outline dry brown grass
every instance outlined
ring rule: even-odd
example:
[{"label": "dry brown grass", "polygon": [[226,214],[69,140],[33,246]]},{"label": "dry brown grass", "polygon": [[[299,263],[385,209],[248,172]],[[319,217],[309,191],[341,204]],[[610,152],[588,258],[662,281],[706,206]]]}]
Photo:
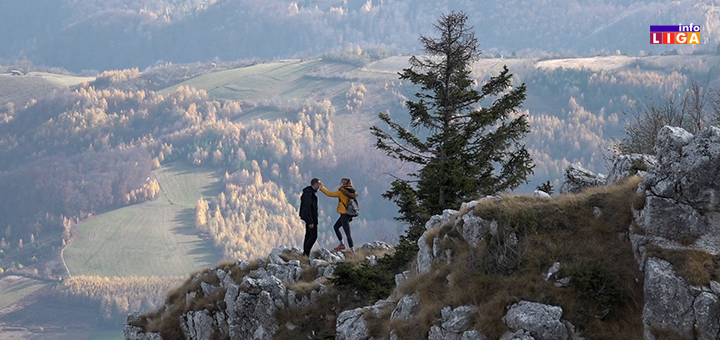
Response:
[{"label": "dry brown grass", "polygon": [[720,281],[720,255],[714,256],[704,251],[692,250],[678,250],[664,249],[657,247],[648,247],[648,256],[656,257],[666,260],[672,264],[675,271],[678,276],[684,278],[689,285],[703,286],[709,285],[711,280]]},{"label": "dry brown grass", "polygon": [[[520,264],[506,272],[498,271],[488,259],[492,256],[493,245],[491,241],[474,248],[462,243],[444,242],[453,252],[453,263],[435,265],[430,273],[411,277],[399,290],[398,297],[415,292],[419,295],[421,310],[416,317],[408,321],[389,320],[390,308],[380,318],[368,317],[368,327],[374,337],[387,338],[391,329],[402,339],[426,338],[430,328],[440,316],[441,309],[446,306],[475,305],[480,309],[470,326],[479,330],[490,338],[499,338],[507,329],[501,320],[510,305],[523,299],[560,306],[564,309],[563,318],[573,323],[586,339],[643,339],[641,315],[643,303],[642,288],[643,275],[639,272],[628,241],[618,238],[618,233],[627,232],[632,219],[631,206],[635,200],[638,180],[632,179],[621,185],[593,189],[578,195],[562,195],[549,200],[523,196],[505,196],[501,202],[485,202],[475,208],[475,214],[497,220],[501,232],[516,234],[524,251]],[[320,296],[317,304],[303,309],[282,309],[277,315],[280,326],[275,339],[325,339],[335,337],[335,320],[342,311],[367,305],[359,293],[348,289],[343,290],[330,286],[328,292]],[[542,274],[557,260],[562,264],[558,277],[589,273],[587,268],[599,268],[600,278],[607,274],[614,278],[622,294],[601,300],[575,286],[558,288],[542,279]],[[298,259],[306,273],[301,282],[288,287],[306,295],[317,286],[313,281],[316,275],[306,258],[289,255],[285,260]],[[199,288],[189,283],[169,296],[168,301],[173,302],[164,319],[173,319],[175,314],[185,308],[184,297],[187,292]],[[707,270],[708,259],[677,257],[676,261],[689,261],[696,265],[687,266],[697,277],[696,281],[705,281],[707,276],[699,275],[698,263]],[[431,231],[441,237],[450,233],[450,223]],[[370,254],[361,252],[346,259],[350,262],[359,263]],[[171,338],[170,322],[163,326],[163,334]],[[601,320],[595,317],[608,307],[611,312]],[[245,273],[232,269],[233,277],[240,280]],[[159,329],[152,324],[160,315],[150,318],[148,329]],[[594,206],[603,210],[599,218],[593,215]],[[590,287],[597,276],[585,275]],[[716,261],[711,261],[715,267],[709,277],[715,278],[717,270]],[[381,257],[383,252],[371,254]],[[202,307],[200,302],[191,307]]]},{"label": "dry brown grass", "polygon": [[[435,265],[430,273],[411,278],[400,289],[401,295],[418,292],[422,310],[417,317],[406,322],[393,321],[390,326],[402,338],[425,338],[444,306],[476,305],[480,309],[472,325],[490,338],[498,338],[508,330],[501,320],[510,304],[523,300],[527,300],[561,306],[564,311],[564,318],[578,327],[587,339],[642,339],[642,274],[638,269],[628,241],[618,239],[618,233],[627,232],[632,219],[631,209],[639,179],[633,178],[620,185],[592,189],[578,195],[561,195],[550,200],[524,196],[505,196],[501,202],[484,202],[475,208],[475,213],[484,218],[497,220],[501,231],[516,233],[520,242],[518,246],[525,250],[521,264],[508,272],[497,270],[488,259],[492,254],[492,241],[473,249],[464,244],[444,244],[453,250],[453,263],[449,265]],[[561,262],[560,278],[588,270],[588,262],[593,262],[593,268],[601,268],[599,279],[616,278],[616,287],[623,294],[600,298],[581,291],[576,287],[558,288],[542,279],[543,273],[556,261]],[[451,229],[445,226],[432,231],[442,238]],[[609,307],[611,312],[601,321],[596,316]],[[599,207],[603,212],[598,218],[593,215],[593,207]],[[591,287],[597,276],[585,275]]]}]

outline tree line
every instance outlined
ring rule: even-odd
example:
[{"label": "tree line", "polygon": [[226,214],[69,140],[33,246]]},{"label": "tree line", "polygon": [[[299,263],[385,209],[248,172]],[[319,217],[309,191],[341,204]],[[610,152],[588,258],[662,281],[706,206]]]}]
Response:
[{"label": "tree line", "polygon": [[108,277],[86,276],[73,276],[64,280],[53,289],[50,298],[65,305],[97,308],[101,321],[106,324],[121,325],[128,313],[133,312],[149,312],[162,306],[167,293],[172,288],[181,284],[184,279],[180,277]]}]

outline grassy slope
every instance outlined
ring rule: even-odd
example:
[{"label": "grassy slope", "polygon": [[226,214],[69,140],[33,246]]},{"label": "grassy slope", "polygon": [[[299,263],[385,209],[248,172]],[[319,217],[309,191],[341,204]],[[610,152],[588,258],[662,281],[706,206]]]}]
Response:
[{"label": "grassy slope", "polygon": [[32,72],[28,75],[24,76],[12,76],[0,73],[0,107],[4,107],[8,103],[14,103],[16,108],[23,106],[32,99],[39,99],[57,89],[73,86],[83,82],[92,80],[95,78],[83,77],[79,77],[39,72]]},{"label": "grassy slope", "polygon": [[99,215],[79,225],[79,238],[65,250],[65,258],[72,275],[123,276],[148,276],[152,275],[169,276],[183,275],[214,264],[220,259],[214,250],[195,231],[193,224],[194,204],[202,196],[216,194],[219,189],[214,172],[194,169],[183,166],[172,166],[157,170],[157,176],[163,190],[158,200],[122,208]]},{"label": "grassy slope", "polygon": [[193,78],[159,92],[163,94],[167,93],[180,86],[188,86],[206,90],[215,97],[242,101],[247,100],[255,101],[262,100],[267,100],[280,97],[285,98],[301,98],[308,97],[313,93],[336,85],[339,81],[329,81],[325,79],[315,79],[304,77],[306,73],[319,69],[324,63],[318,60],[305,61],[283,62],[266,63],[240,68],[216,72]]},{"label": "grassy slope", "polygon": [[46,283],[36,280],[12,275],[0,278],[0,312],[14,304],[24,297],[36,291],[46,285]]}]

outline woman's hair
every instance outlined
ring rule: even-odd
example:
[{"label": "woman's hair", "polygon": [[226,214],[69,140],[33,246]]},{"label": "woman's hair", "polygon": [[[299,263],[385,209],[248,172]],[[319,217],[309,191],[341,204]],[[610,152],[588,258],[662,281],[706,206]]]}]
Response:
[{"label": "woman's hair", "polygon": [[342,178],[341,180],[341,184],[344,185],[352,185],[352,183],[351,179],[347,178]]}]

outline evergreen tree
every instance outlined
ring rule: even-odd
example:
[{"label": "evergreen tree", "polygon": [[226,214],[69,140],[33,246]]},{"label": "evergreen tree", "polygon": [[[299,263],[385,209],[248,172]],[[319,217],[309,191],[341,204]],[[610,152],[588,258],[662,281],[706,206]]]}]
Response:
[{"label": "evergreen tree", "polygon": [[[439,38],[421,36],[420,41],[427,56],[422,58],[412,56],[409,61],[410,66],[399,74],[401,80],[408,80],[423,90],[415,95],[419,100],[406,102],[411,118],[410,129],[392,121],[388,114],[380,113],[379,118],[388,125],[390,132],[374,126],[370,129],[377,139],[376,147],[386,152],[390,157],[417,164],[420,170],[407,175],[412,179],[397,179],[383,196],[397,203],[401,216],[397,218],[410,224],[410,228],[401,241],[415,242],[422,233],[424,220],[449,208],[457,208],[464,201],[514,188],[528,181],[527,177],[533,173],[533,162],[521,140],[529,130],[526,116],[516,114],[525,97],[526,84],[513,88],[511,84],[512,75],[505,66],[497,77],[492,77],[478,90],[471,75],[473,62],[477,60],[481,52],[472,27],[466,24],[468,17],[462,12],[443,15],[435,26]],[[481,103],[490,103],[484,108]]]}]

